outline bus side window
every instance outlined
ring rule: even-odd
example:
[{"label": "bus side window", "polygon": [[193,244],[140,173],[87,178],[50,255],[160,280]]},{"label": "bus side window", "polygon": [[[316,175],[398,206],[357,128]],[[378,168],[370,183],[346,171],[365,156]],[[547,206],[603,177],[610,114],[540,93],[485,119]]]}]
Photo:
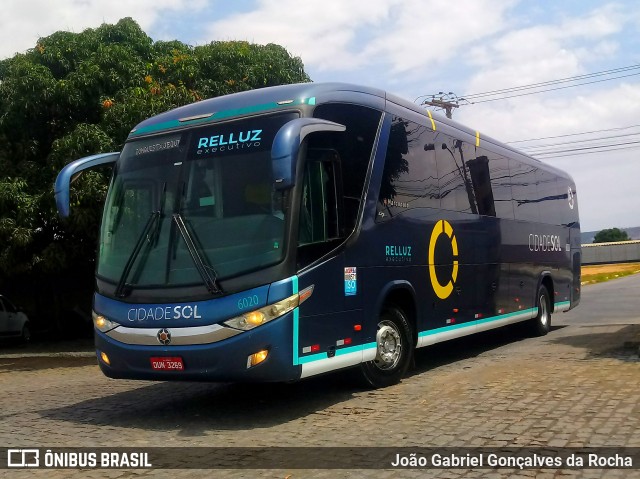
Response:
[{"label": "bus side window", "polygon": [[440,204],[435,147],[436,136],[429,127],[394,115],[390,131],[378,201],[378,213],[375,221],[385,221],[406,211],[419,208],[439,208]]},{"label": "bus side window", "polygon": [[558,225],[562,224],[563,218],[562,209],[561,196],[558,191],[556,177],[553,173],[546,171],[542,169],[538,169],[536,173],[537,193],[539,204],[540,221],[543,223]]},{"label": "bus side window", "polygon": [[494,195],[490,178],[489,158],[487,152],[483,150],[476,149],[476,158],[471,158],[466,162],[468,166],[474,193],[477,205],[477,210],[478,214],[488,216],[496,216],[496,211]]},{"label": "bus side window", "polygon": [[540,218],[538,204],[538,198],[536,173],[537,169],[535,166],[510,159],[509,164],[513,197],[514,201],[514,215],[516,220],[535,222],[539,222]]},{"label": "bus side window", "polygon": [[509,164],[508,159],[489,152],[489,169],[491,185],[494,199],[495,213],[498,218],[513,220],[514,218],[511,184],[509,176]]},{"label": "bus side window", "polygon": [[478,214],[473,188],[468,167],[465,156],[470,156],[468,146],[462,141],[447,135],[442,135],[436,145],[436,157],[439,181],[441,209]]},{"label": "bus side window", "polygon": [[309,141],[309,148],[329,148],[335,150],[341,159],[339,163],[342,193],[341,197],[343,212],[341,223],[346,238],[356,227],[365,189],[365,184],[373,147],[376,141],[376,136],[382,113],[378,110],[359,105],[340,103],[326,103],[318,106],[314,112],[314,117],[330,120],[346,126],[346,131],[338,134],[332,133],[319,133],[312,136]]},{"label": "bus side window", "polygon": [[342,237],[340,219],[342,215],[340,178],[337,173],[339,169],[337,155],[334,150],[309,150],[309,156],[306,162],[301,194],[298,243],[299,247],[298,261],[300,268],[314,261],[335,247]]}]

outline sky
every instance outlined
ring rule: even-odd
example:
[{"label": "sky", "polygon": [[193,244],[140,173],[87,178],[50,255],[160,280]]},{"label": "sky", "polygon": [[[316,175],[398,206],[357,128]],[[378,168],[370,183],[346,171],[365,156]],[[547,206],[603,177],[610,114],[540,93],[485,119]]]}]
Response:
[{"label": "sky", "polygon": [[[458,98],[475,98],[475,102],[460,100],[460,107],[453,111],[454,119],[485,134],[532,153],[562,150],[537,157],[570,173],[576,182],[583,231],[640,226],[640,9],[635,1],[577,0],[550,1],[488,0],[135,0],[3,0],[3,13],[0,19],[0,60],[36,46],[38,38],[60,30],[77,32],[132,16],[154,40],[176,39],[195,46],[218,40],[245,40],[261,44],[277,43],[301,58],[312,81],[341,81],[378,87],[411,100],[452,92]],[[588,75],[632,66],[612,74],[583,77],[581,82],[592,84],[575,86],[576,81],[548,84],[538,89],[555,89],[531,95],[532,90],[515,90],[491,102],[474,94]]]}]

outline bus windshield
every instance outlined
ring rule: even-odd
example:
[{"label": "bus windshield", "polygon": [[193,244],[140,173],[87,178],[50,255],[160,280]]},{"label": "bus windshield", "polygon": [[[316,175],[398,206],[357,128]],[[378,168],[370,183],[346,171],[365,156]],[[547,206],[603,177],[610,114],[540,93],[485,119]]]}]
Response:
[{"label": "bus windshield", "polygon": [[273,188],[270,148],[277,130],[287,122],[298,117],[298,113],[281,113],[202,127],[171,134],[132,141],[126,144],[116,166],[106,202],[99,245],[98,276],[113,283],[135,287],[185,286],[206,283],[205,278],[222,279],[240,275],[277,263],[283,259],[288,195]]}]

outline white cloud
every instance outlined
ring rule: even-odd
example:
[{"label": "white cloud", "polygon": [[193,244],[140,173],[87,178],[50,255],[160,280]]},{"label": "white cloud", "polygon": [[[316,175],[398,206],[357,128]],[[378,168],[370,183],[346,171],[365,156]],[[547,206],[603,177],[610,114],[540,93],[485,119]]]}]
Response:
[{"label": "white cloud", "polygon": [[[633,29],[631,22],[617,5],[606,5],[581,15],[556,19],[551,18],[545,23],[519,29],[513,29],[491,42],[480,45],[473,51],[472,62],[474,73],[469,79],[467,89],[471,93],[487,91],[559,79],[632,64],[634,59],[619,59],[611,66],[611,56],[619,52],[623,33]],[[503,141],[512,141],[634,125],[640,123],[640,83],[632,78],[606,82],[594,85],[462,107],[456,113],[456,118],[466,124]],[[638,150],[589,154],[543,160],[570,172],[576,181],[580,194],[583,229],[597,229],[613,226],[634,226],[631,213],[640,209],[640,196],[635,194]],[[608,65],[594,69],[594,65]]]},{"label": "white cloud", "polygon": [[305,63],[317,69],[352,69],[361,65],[364,60],[354,42],[357,33],[362,29],[372,32],[384,28],[393,8],[401,4],[400,0],[356,0],[347,2],[340,0],[310,1],[288,0],[260,0],[255,9],[248,13],[236,14],[212,23],[206,31],[204,42],[214,39],[233,40],[246,40],[257,43],[276,43],[284,46],[293,54],[301,57]]},{"label": "white cloud", "polygon": [[468,48],[480,40],[496,33],[505,27],[505,13],[515,3],[510,0],[431,0],[427,2],[420,0],[407,0],[396,11],[392,22],[383,28],[364,51],[365,55],[371,57],[383,56],[391,65],[393,73],[400,73],[414,69],[427,70],[436,68],[439,63],[462,61],[468,57]]},{"label": "white cloud", "polygon": [[503,15],[515,0],[460,0],[453,2],[446,0],[354,0],[346,2],[341,0],[307,1],[288,0],[260,0],[254,11],[234,15],[215,22],[207,30],[207,38],[228,39],[242,39],[260,43],[274,42],[282,45],[315,69],[337,71],[354,69],[373,64],[390,65],[393,74],[420,68],[425,69],[432,68],[435,62],[450,61],[461,54],[460,48],[498,31],[504,26]]},{"label": "white cloud", "polygon": [[96,0],[2,0],[2,16],[0,16],[0,58],[5,58],[34,47],[38,38],[49,35],[60,30],[79,32],[87,28],[98,26],[103,23],[115,23],[123,17],[133,17],[145,31],[162,15],[168,10],[178,10],[186,8],[194,8],[194,3],[187,0],[112,0],[108,2]]},{"label": "white cloud", "polygon": [[588,13],[581,17],[574,17],[555,23],[542,24],[527,28],[512,30],[490,43],[486,43],[474,49],[471,63],[479,72],[472,77],[467,87],[470,92],[486,91],[519,85],[524,85],[578,75],[587,72],[585,64],[593,63],[604,58],[617,48],[617,43],[605,39],[623,29],[625,21],[618,7],[614,5],[607,5]]}]

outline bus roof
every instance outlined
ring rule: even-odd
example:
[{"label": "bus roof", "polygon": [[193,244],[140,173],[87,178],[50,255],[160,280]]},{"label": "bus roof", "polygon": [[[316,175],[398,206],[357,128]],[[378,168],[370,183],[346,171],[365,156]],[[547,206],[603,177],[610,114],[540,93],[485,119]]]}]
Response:
[{"label": "bus roof", "polygon": [[316,97],[339,92],[354,92],[368,94],[384,99],[386,95],[384,91],[369,87],[359,86],[343,83],[300,83],[296,84],[269,87],[236,93],[208,99],[180,107],[152,117],[141,122],[131,131],[130,137],[157,132],[199,122],[209,122],[221,119],[261,112],[294,105],[307,104],[314,105]]},{"label": "bus roof", "polygon": [[[130,133],[129,139],[140,136],[177,128],[263,112],[294,106],[307,105],[315,105],[317,97],[320,103],[339,96],[342,102],[349,93],[359,94],[357,103],[368,94],[372,97],[372,105],[389,102],[413,111],[418,114],[427,117],[427,110],[403,98],[376,88],[339,82],[321,83],[310,82],[269,87],[235,93],[208,99],[173,109],[149,118],[138,124]],[[553,171],[561,176],[568,176],[567,173],[537,159],[489,136],[482,135],[482,141],[517,154],[523,159],[543,164],[545,168]],[[433,114],[433,118],[440,123],[473,136],[477,135],[476,131],[462,124],[438,114]]]}]

